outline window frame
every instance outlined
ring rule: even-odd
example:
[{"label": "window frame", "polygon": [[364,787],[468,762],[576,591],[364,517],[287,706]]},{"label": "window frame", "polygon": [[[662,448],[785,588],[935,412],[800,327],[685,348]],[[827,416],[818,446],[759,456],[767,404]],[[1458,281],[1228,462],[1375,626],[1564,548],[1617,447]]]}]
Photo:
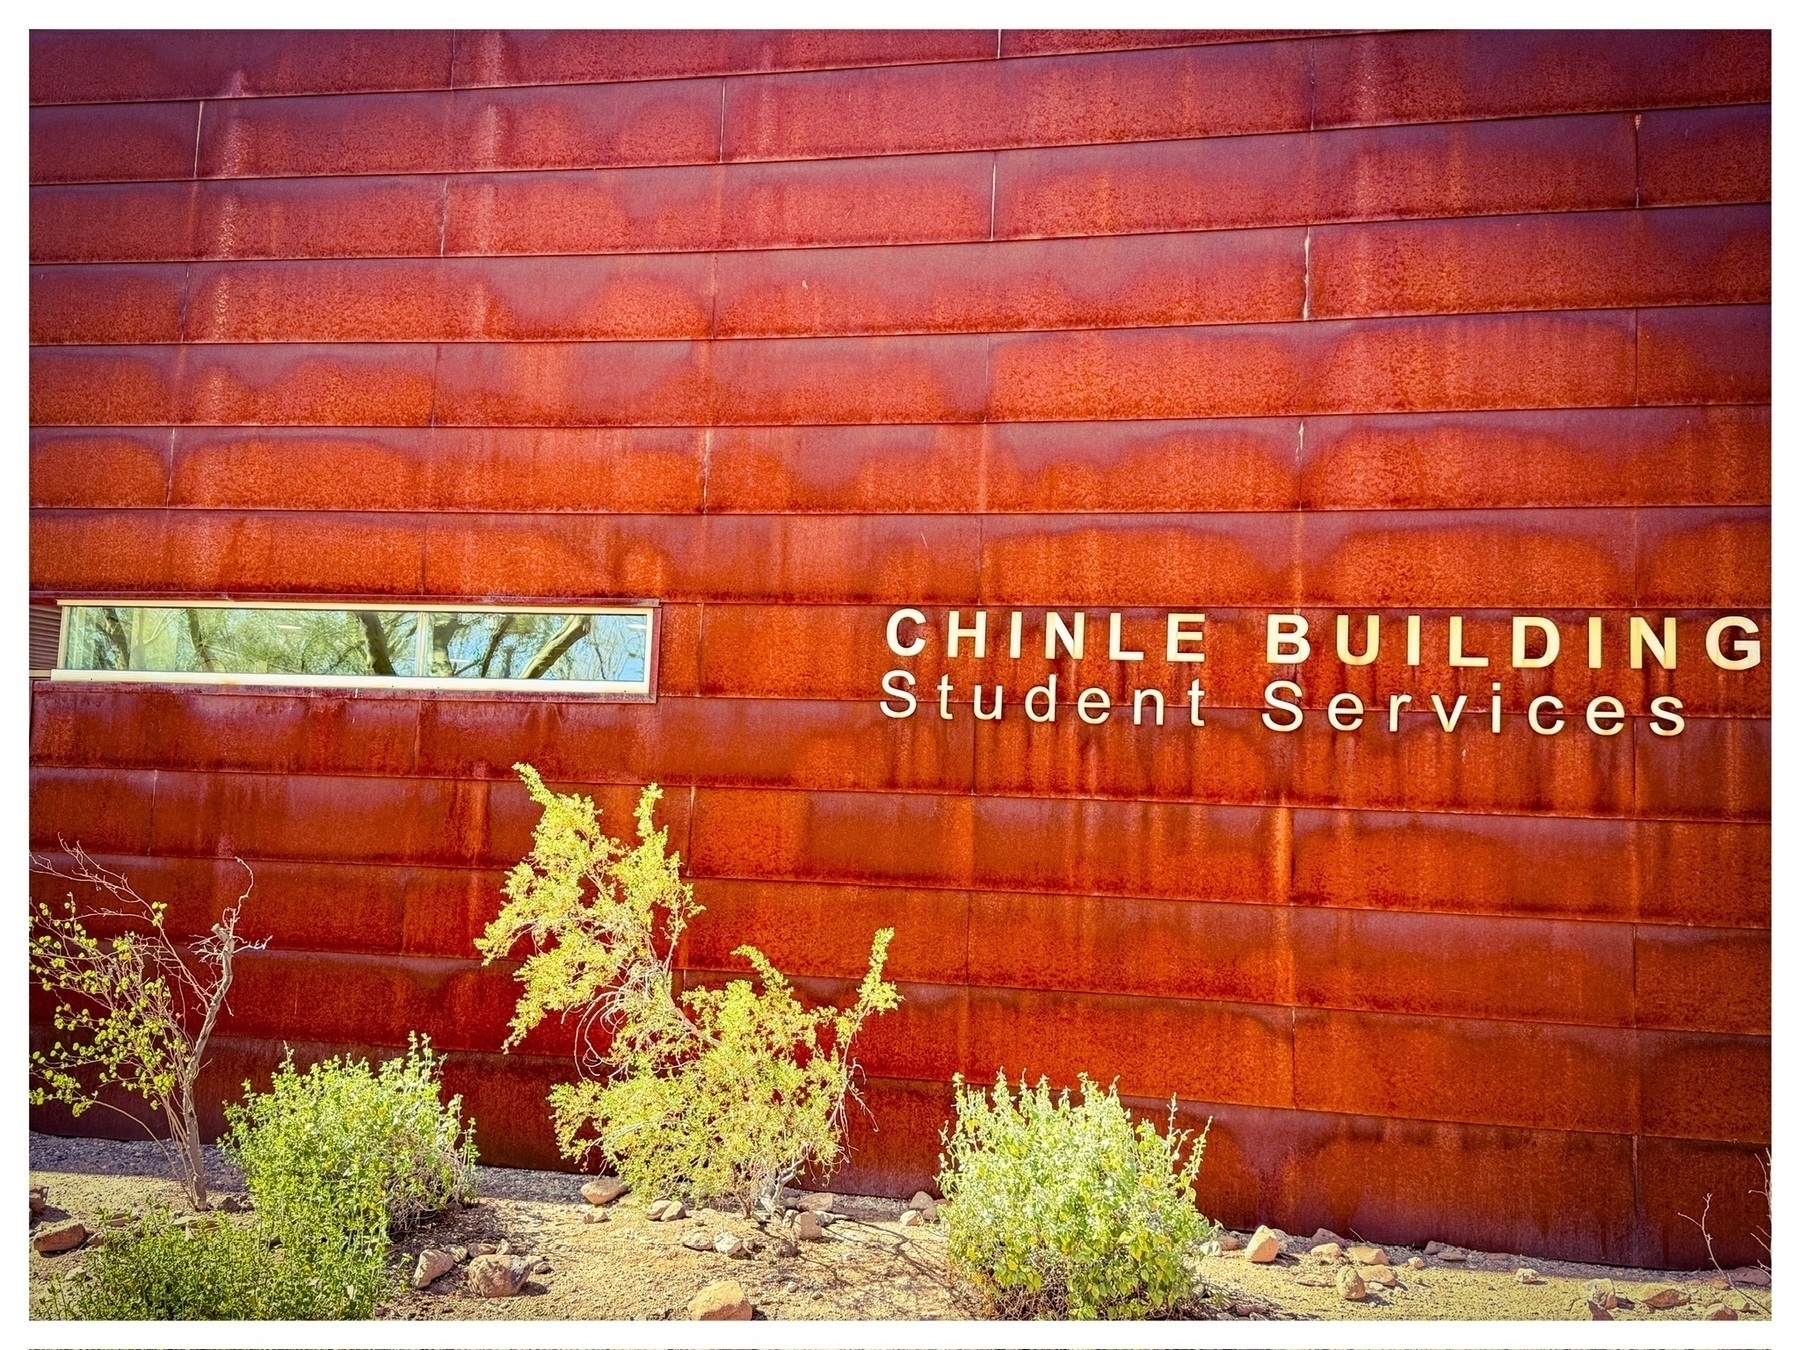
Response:
[{"label": "window frame", "polygon": [[[642,600],[556,604],[417,603],[258,599],[192,599],[173,597],[58,597],[59,623],[56,664],[48,678],[57,683],[119,683],[234,687],[523,695],[537,698],[552,695],[613,702],[656,702],[661,646],[661,604],[655,600]],[[427,639],[429,614],[640,614],[646,618],[647,647],[644,676],[639,682],[364,675],[166,671],[79,670],[64,668],[71,608],[314,610],[415,614],[420,618],[417,629],[421,646]]]}]

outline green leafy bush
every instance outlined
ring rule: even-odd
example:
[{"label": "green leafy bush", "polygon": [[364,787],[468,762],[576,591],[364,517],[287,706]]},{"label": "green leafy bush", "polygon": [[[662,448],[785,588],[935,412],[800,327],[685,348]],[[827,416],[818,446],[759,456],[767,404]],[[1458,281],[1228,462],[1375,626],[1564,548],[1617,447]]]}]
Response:
[{"label": "green leafy bush", "polygon": [[651,818],[661,790],[646,787],[634,812],[641,843],[630,850],[601,831],[592,799],[549,792],[533,768],[515,765],[543,814],[535,828],[532,853],[512,870],[505,887],[507,902],[476,945],[488,962],[504,957],[526,936],[534,947],[515,973],[523,988],[511,1026],[508,1049],[552,1013],[577,1018],[579,1081],[554,1087],[550,1099],[559,1148],[577,1161],[597,1147],[640,1194],[729,1199],[748,1211],[774,1203],[782,1187],[806,1168],[827,1173],[841,1156],[846,1099],[855,1095],[852,1043],[866,1018],[898,1006],[898,993],[882,976],[892,929],[875,933],[868,968],[852,1007],[806,1009],[781,974],[753,947],[738,947],[763,986],[736,979],[721,989],[674,993],[671,959],[687,923],[702,911]]},{"label": "green leafy bush", "polygon": [[[819,1031],[828,1028],[837,1047],[847,1046],[864,1016],[898,1000],[880,978],[891,930],[878,932],[858,1002],[849,1010],[803,1008],[787,982],[754,947],[737,950],[753,964],[764,986],[760,993],[740,979],[719,990],[696,990],[683,997],[697,1031],[690,1059],[661,1065],[649,1058],[624,1062],[624,1072],[613,1081],[558,1084],[550,1095],[559,1141],[564,1153],[578,1157],[599,1143],[631,1186],[644,1194],[679,1192],[732,1199],[748,1212],[759,1202],[772,1203],[782,1187],[810,1163],[834,1163],[840,1151],[843,1110],[855,1066],[844,1055],[821,1049]],[[579,1137],[589,1122],[600,1131],[598,1140]]]},{"label": "green leafy bush", "polygon": [[236,1225],[220,1220],[185,1227],[175,1224],[166,1213],[152,1213],[123,1228],[106,1228],[104,1245],[83,1255],[80,1268],[49,1286],[33,1311],[37,1317],[109,1320],[303,1320],[368,1318],[385,1285],[382,1255],[367,1248],[335,1244],[310,1244],[295,1248],[273,1248],[258,1223]]},{"label": "green leafy bush", "polygon": [[299,1073],[290,1054],[274,1075],[268,1093],[248,1092],[243,1104],[227,1108],[228,1134],[220,1142],[227,1157],[242,1169],[258,1213],[272,1235],[288,1248],[341,1241],[385,1252],[391,1232],[408,1230],[424,1217],[473,1196],[476,1153],[470,1130],[461,1120],[461,1097],[440,1101],[441,1056],[432,1056],[428,1040],[412,1037],[406,1054],[371,1069],[366,1060],[348,1062],[335,1057]]},{"label": "green leafy bush", "polygon": [[956,1120],[944,1130],[940,1177],[950,1262],[1001,1317],[1132,1318],[1166,1312],[1189,1293],[1194,1282],[1188,1266],[1215,1228],[1197,1209],[1193,1184],[1206,1137],[1174,1129],[1174,1100],[1166,1134],[1147,1121],[1132,1123],[1113,1086],[1101,1094],[1084,1075],[1080,1081],[1081,1101],[1072,1106],[1067,1089],[1054,1098],[1044,1080],[1013,1095],[1003,1073],[989,1094],[957,1084]]},{"label": "green leafy bush", "polygon": [[372,1070],[366,1061],[328,1060],[299,1073],[289,1053],[265,1094],[247,1090],[244,1104],[227,1108],[228,1131],[221,1148],[243,1171],[256,1208],[252,1221],[234,1223],[214,1215],[198,1223],[178,1224],[163,1212],[105,1232],[105,1244],[84,1256],[79,1270],[50,1286],[36,1312],[43,1317],[126,1319],[366,1319],[388,1286],[384,1270],[391,1234],[474,1194],[475,1147],[460,1114],[460,1098],[440,1101],[441,1056],[432,1056],[428,1041],[413,1037],[406,1054]]}]

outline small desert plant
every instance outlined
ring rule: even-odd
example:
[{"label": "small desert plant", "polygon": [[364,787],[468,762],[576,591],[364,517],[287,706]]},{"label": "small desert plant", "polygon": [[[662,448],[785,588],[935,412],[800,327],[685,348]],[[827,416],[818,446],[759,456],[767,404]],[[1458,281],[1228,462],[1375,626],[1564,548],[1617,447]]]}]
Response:
[{"label": "small desert plant", "polygon": [[[119,1111],[99,1095],[112,1086],[141,1098],[164,1114],[174,1150],[164,1149],[174,1175],[195,1210],[207,1208],[208,1194],[194,1094],[209,1040],[226,1005],[238,955],[264,947],[267,941],[246,942],[236,928],[250,884],[206,935],[184,945],[165,929],[165,905],[142,899],[125,876],[95,863],[80,845],[58,841],[71,861],[66,868],[34,855],[31,870],[80,885],[97,897],[81,904],[71,892],[60,911],[40,902],[33,909],[29,952],[30,978],[56,1000],[53,1029],[72,1038],[31,1054],[31,1103],[61,1102],[78,1116],[95,1104]],[[121,929],[111,937],[95,936],[90,927]]]},{"label": "small desert plant", "polygon": [[534,947],[515,973],[524,987],[511,1024],[508,1049],[552,1013],[577,1019],[577,1082],[554,1087],[550,1102],[560,1149],[575,1161],[597,1148],[638,1192],[729,1199],[748,1212],[775,1203],[782,1187],[806,1168],[828,1173],[842,1154],[845,1102],[856,1093],[852,1043],[866,1017],[898,1006],[897,990],[881,978],[892,929],[875,933],[868,968],[852,1007],[805,1009],[781,974],[752,946],[736,950],[756,971],[761,990],[745,979],[676,996],[670,962],[683,930],[701,910],[652,818],[661,790],[647,786],[634,813],[641,843],[629,849],[602,832],[592,799],[550,792],[530,765],[515,766],[543,814],[534,831],[533,850],[507,877],[505,906],[476,944],[488,962],[506,956],[525,935]]},{"label": "small desert plant", "polygon": [[228,1133],[221,1143],[226,1156],[242,1169],[257,1211],[270,1235],[291,1249],[340,1242],[385,1253],[390,1235],[413,1227],[421,1218],[473,1197],[476,1151],[469,1128],[461,1120],[461,1098],[440,1101],[441,1056],[433,1056],[428,1040],[412,1036],[407,1053],[372,1069],[366,1060],[347,1062],[335,1057],[299,1072],[290,1054],[274,1074],[268,1093],[247,1092],[243,1104],[227,1107]]},{"label": "small desert plant", "polygon": [[[1766,1277],[1772,1274],[1772,1193],[1771,1189],[1772,1151],[1766,1150],[1757,1158],[1762,1174],[1762,1186],[1748,1189],[1747,1195],[1763,1197],[1764,1222],[1751,1224],[1750,1237],[1762,1249],[1763,1257],[1754,1264]],[[1713,1234],[1709,1226],[1710,1210],[1715,1194],[1709,1191],[1705,1194],[1700,1214],[1697,1218],[1684,1212],[1678,1215],[1695,1226],[1704,1242],[1709,1262],[1716,1274],[1743,1296],[1758,1311],[1766,1314],[1769,1310],[1765,1303],[1743,1289],[1721,1265],[1716,1254]]]},{"label": "small desert plant", "polygon": [[201,1224],[178,1225],[165,1213],[151,1213],[120,1227],[104,1227],[104,1245],[84,1255],[79,1269],[50,1285],[33,1310],[38,1317],[107,1320],[302,1320],[368,1318],[385,1284],[380,1253],[337,1244],[274,1248],[256,1221],[235,1225],[220,1217]]},{"label": "small desert plant", "polygon": [[956,1119],[944,1130],[940,1177],[950,1262],[997,1315],[1009,1317],[1133,1318],[1165,1313],[1193,1289],[1189,1264],[1214,1228],[1196,1207],[1193,1184],[1206,1138],[1174,1129],[1175,1103],[1171,1101],[1169,1128],[1161,1135],[1149,1121],[1132,1122],[1112,1085],[1103,1094],[1083,1075],[1078,1104],[1071,1104],[1067,1090],[1054,1097],[1044,1080],[1013,1095],[1002,1073],[989,1096],[957,1082]]}]

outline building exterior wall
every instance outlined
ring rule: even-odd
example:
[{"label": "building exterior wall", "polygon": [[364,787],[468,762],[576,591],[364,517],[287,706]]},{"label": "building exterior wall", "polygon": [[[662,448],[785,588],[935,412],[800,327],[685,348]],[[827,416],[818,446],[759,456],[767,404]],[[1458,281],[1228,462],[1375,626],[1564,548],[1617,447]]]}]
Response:
[{"label": "building exterior wall", "polygon": [[[1770,1122],[1769,675],[1708,664],[1706,625],[1736,612],[1770,632],[1770,42],[1764,33],[1453,33],[33,34],[31,80],[32,595],[661,602],[658,702],[33,684],[33,844],[77,839],[199,927],[256,872],[246,926],[275,940],[243,967],[211,1082],[223,1094],[294,1046],[382,1051],[420,1029],[447,1051],[490,1161],[553,1165],[543,1091],[570,1069],[555,1027],[499,1055],[516,985],[472,950],[534,820],[512,762],[593,794],[618,832],[648,779],[706,910],[680,954],[688,979],[734,971],[749,940],[821,998],[849,988],[883,924],[906,1003],[865,1034],[866,1102],[839,1185],[905,1193],[932,1176],[953,1074],[1088,1074],[1211,1126],[1201,1200],[1225,1220],[1654,1265],[1703,1261],[1691,1215],[1710,1191],[1722,1258],[1749,1259]],[[972,719],[972,683],[1031,684],[1055,670],[1063,685],[1171,690],[1168,725]],[[1170,610],[1207,613],[1206,728],[1177,701],[1194,667],[1097,655],[1112,610],[1143,640]],[[943,656],[949,609],[1028,614],[1026,660]],[[1507,668],[1510,615],[1556,618],[1565,654],[1548,670]],[[1678,668],[1625,664],[1627,615],[1680,619]],[[1088,610],[1089,655],[1031,660],[1045,610]],[[1265,615],[1306,614],[1317,651],[1302,668],[1265,664]],[[1347,669],[1330,652],[1335,615],[1383,617],[1383,656]],[[1264,683],[1299,670],[1310,714],[1298,733],[1266,728]],[[933,644],[911,661],[888,652],[885,625],[899,606],[921,608]],[[885,717],[878,683],[895,666],[917,674],[920,714]],[[1322,711],[1340,688],[1372,699],[1371,726],[1336,733]],[[1589,735],[1578,710],[1598,692],[1625,702],[1625,735]],[[1575,710],[1564,734],[1534,735],[1523,711],[1546,692]],[[1469,694],[1471,727],[1447,735],[1426,708],[1429,694]],[[1444,664],[1450,615],[1493,670]],[[1589,670],[1577,635],[1591,614],[1607,623],[1607,664]],[[1650,699],[1678,695],[1686,732],[1652,735]],[[1400,659],[1405,615],[1423,617],[1424,664]],[[1373,724],[1401,691],[1418,696],[1395,734]],[[1504,730],[1487,732],[1489,680],[1504,684]]]}]

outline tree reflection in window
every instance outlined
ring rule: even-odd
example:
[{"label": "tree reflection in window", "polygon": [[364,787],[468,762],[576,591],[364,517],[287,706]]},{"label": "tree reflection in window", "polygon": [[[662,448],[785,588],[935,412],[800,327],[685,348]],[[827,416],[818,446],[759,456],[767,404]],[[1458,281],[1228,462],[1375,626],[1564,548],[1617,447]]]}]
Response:
[{"label": "tree reflection in window", "polygon": [[431,636],[428,674],[435,677],[524,680],[561,680],[633,683],[643,681],[648,647],[648,619],[640,614],[436,613],[429,615]]},{"label": "tree reflection in window", "polygon": [[79,605],[67,608],[63,671],[271,678],[285,675],[348,678],[565,682],[628,687],[621,692],[648,691],[650,616],[642,610],[564,613],[538,610],[457,611],[226,606]]},{"label": "tree reflection in window", "polygon": [[187,673],[411,676],[416,673],[417,615],[411,612],[307,609],[259,609],[80,606],[71,609],[66,669]]}]

